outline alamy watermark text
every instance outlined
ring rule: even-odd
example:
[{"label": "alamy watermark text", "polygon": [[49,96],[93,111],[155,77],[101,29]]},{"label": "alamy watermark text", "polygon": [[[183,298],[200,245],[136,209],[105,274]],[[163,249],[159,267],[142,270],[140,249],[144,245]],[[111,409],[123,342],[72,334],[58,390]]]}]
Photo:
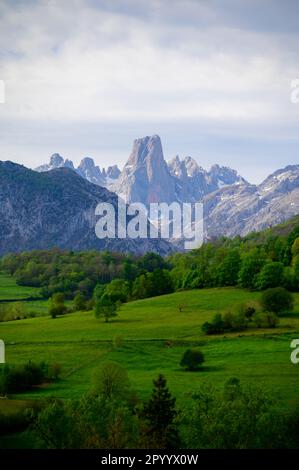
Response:
[{"label": "alamy watermark text", "polygon": [[95,214],[100,217],[96,224],[95,231],[97,237],[101,239],[108,238],[129,238],[133,239],[140,238],[144,239],[148,238],[155,239],[159,238],[166,239],[183,239],[185,249],[192,249],[200,247],[203,242],[203,204],[198,202],[197,204],[172,202],[171,204],[163,203],[151,203],[148,209],[144,204],[137,202],[132,203],[128,205],[119,197],[118,202],[117,211],[112,203],[99,203],[96,208]]}]

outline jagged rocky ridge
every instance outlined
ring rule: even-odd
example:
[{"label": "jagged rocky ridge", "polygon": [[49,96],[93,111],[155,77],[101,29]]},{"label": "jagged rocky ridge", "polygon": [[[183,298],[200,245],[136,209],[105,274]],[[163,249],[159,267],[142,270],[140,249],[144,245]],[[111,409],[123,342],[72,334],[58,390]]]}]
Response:
[{"label": "jagged rocky ridge", "polygon": [[244,235],[251,231],[261,230],[281,222],[299,213],[299,165],[293,165],[277,171],[271,175],[260,185],[252,185],[232,169],[215,165],[208,171],[202,168],[190,155],[182,160],[177,156],[167,163],[164,158],[160,136],[154,135],[135,140],[129,159],[121,172],[116,165],[104,170],[100,170],[89,157],[84,159],[76,170],[71,161],[65,160],[57,154],[52,155],[50,164],[39,167],[37,171],[45,171],[59,167],[67,167],[74,170],[81,176],[91,182],[104,187],[121,196],[127,203],[138,202],[148,205],[152,202],[193,202],[204,201],[204,227],[206,239],[223,235],[227,236]]},{"label": "jagged rocky ridge", "polygon": [[92,158],[85,157],[76,169],[70,160],[65,160],[58,154],[53,154],[49,164],[39,166],[36,171],[42,172],[63,167],[71,168],[84,178],[93,183],[105,187],[118,194],[128,202],[141,202],[147,205],[153,202],[165,202],[169,203],[174,201],[185,202],[195,202],[199,200],[205,195],[226,185],[246,183],[246,181],[232,169],[215,165],[208,172],[199,166],[195,160],[190,157],[180,160],[178,156],[167,163],[164,158],[160,136],[154,135],[134,140],[132,152],[122,171],[115,165],[102,170],[94,162]]},{"label": "jagged rocky ridge", "polygon": [[299,165],[291,165],[277,171],[271,175],[260,185],[252,185],[248,183],[240,185],[232,185],[218,190],[204,197],[204,209],[205,231],[207,238],[216,237],[223,235],[230,236],[241,235],[245,235],[250,232],[264,229],[280,223],[299,213]]},{"label": "jagged rocky ridge", "polygon": [[50,158],[49,164],[44,164],[36,168],[35,171],[40,172],[44,172],[60,168],[69,168],[78,173],[82,177],[88,181],[103,187],[107,187],[116,181],[120,174],[120,171],[117,165],[109,166],[107,169],[103,168],[102,170],[97,166],[95,164],[93,159],[89,157],[86,157],[82,159],[78,167],[76,168],[71,160],[65,159],[58,153],[54,153]]},{"label": "jagged rocky ridge", "polygon": [[143,253],[150,251],[165,254],[171,252],[171,246],[166,240],[136,239],[98,239],[95,234],[95,225],[98,218],[95,214],[95,208],[99,202],[110,202],[114,207],[117,216],[117,196],[106,189],[88,182],[69,168],[60,168],[41,173],[30,170],[20,165],[9,162],[0,162],[0,254],[11,252],[18,252],[35,249],[48,249],[54,247],[77,250],[94,249],[138,253]]}]

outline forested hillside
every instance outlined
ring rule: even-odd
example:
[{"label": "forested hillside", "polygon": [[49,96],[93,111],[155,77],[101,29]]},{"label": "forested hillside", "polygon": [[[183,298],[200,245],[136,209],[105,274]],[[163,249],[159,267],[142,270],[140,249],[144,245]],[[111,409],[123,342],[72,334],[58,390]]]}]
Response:
[{"label": "forested hillside", "polygon": [[251,289],[262,290],[273,287],[281,286],[296,292],[299,288],[299,221],[296,217],[288,223],[257,233],[253,233],[243,238],[239,237],[232,239],[224,238],[204,244],[201,248],[185,254],[177,253],[165,258],[153,253],[148,253],[142,257],[117,253],[92,251],[82,252],[64,251],[57,249],[5,255],[1,261],[1,269],[14,276],[19,285],[36,287],[40,288],[41,295],[46,298],[58,292],[62,293],[70,300],[80,293],[86,301],[92,299],[94,290],[97,285],[109,285],[109,291],[114,300],[126,301],[160,295],[183,289],[210,287],[238,286]]}]

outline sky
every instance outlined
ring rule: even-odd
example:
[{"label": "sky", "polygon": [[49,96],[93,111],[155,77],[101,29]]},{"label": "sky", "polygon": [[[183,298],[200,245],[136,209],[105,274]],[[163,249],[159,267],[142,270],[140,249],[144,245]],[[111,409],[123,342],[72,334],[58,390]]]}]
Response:
[{"label": "sky", "polygon": [[5,102],[0,103],[0,160],[11,160],[32,168],[48,161],[51,154],[57,152],[78,164],[83,157],[91,156],[101,168],[117,163],[121,168],[128,158],[135,138],[156,134],[161,136],[165,159],[190,155],[205,169],[216,163],[232,167],[252,183],[259,183],[271,172],[286,165],[298,163],[299,131],[299,103],[291,99],[292,87],[299,76],[299,2],[294,0],[45,0],[0,0],[0,81],[5,84]]}]

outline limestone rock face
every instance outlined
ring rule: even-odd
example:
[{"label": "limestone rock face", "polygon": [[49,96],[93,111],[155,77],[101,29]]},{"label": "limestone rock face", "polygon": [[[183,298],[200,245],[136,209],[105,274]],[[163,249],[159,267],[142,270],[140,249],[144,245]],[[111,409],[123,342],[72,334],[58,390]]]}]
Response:
[{"label": "limestone rock face", "polygon": [[140,202],[146,205],[155,202],[165,202],[170,203],[175,200],[175,182],[169,171],[168,167],[164,158],[160,137],[155,135],[134,140],[133,148],[129,158],[120,175],[118,180],[112,189],[124,199],[127,203],[136,202]]},{"label": "limestone rock face", "polygon": [[65,160],[57,153],[52,155],[49,164],[40,166],[36,171],[45,172],[56,169],[68,168],[76,172],[84,179],[99,186],[104,187],[123,198],[127,203],[140,202],[147,206],[153,202],[180,202],[195,203],[200,201],[204,202],[204,216],[205,238],[224,236],[244,235],[249,232],[266,228],[279,223],[299,213],[299,165],[290,165],[271,174],[259,185],[253,185],[248,182],[233,169],[215,164],[209,170],[205,170],[190,155],[182,159],[178,156],[167,162],[164,158],[161,141],[159,135],[154,135],[136,139],[133,144],[133,148],[128,160],[121,172],[116,165],[101,170],[91,158],[85,158],[76,170],[71,160]]},{"label": "limestone rock face", "polygon": [[116,180],[119,176],[121,172],[117,165],[113,165],[108,167],[107,170],[103,169],[103,170],[106,174],[107,178],[109,178],[113,180]]},{"label": "limestone rock face", "polygon": [[105,180],[99,167],[95,165],[93,158],[85,157],[81,162],[76,171],[81,176],[90,182],[102,186],[106,185],[105,184]]},{"label": "limestone rock face", "polygon": [[98,239],[95,234],[95,226],[98,218],[95,214],[95,209],[99,202],[107,202],[113,205],[117,218],[118,210],[118,197],[106,189],[89,182],[70,169],[62,167],[40,173],[10,162],[0,162],[0,254],[25,251],[35,249],[49,249],[55,247],[64,249],[81,250],[94,249],[138,253],[143,253],[150,251],[162,254],[167,254],[172,250],[172,246],[166,240],[156,239],[128,239],[112,238]]},{"label": "limestone rock face", "polygon": [[241,235],[245,235],[250,232],[264,229],[280,223],[298,214],[299,214],[299,165],[292,165],[279,170],[269,176],[259,185],[251,185],[247,184],[231,185],[218,190],[211,193],[204,198],[204,208],[206,232],[209,237],[216,237],[222,235],[230,236]]},{"label": "limestone rock face", "polygon": [[176,196],[179,201],[184,202],[196,202],[202,199],[206,195],[222,187],[233,184],[248,184],[236,171],[226,167],[220,167],[218,164],[213,166],[210,171],[204,170],[192,157],[188,156],[181,160],[177,155],[174,159],[168,162],[168,167],[171,174],[174,177],[176,185]]}]

